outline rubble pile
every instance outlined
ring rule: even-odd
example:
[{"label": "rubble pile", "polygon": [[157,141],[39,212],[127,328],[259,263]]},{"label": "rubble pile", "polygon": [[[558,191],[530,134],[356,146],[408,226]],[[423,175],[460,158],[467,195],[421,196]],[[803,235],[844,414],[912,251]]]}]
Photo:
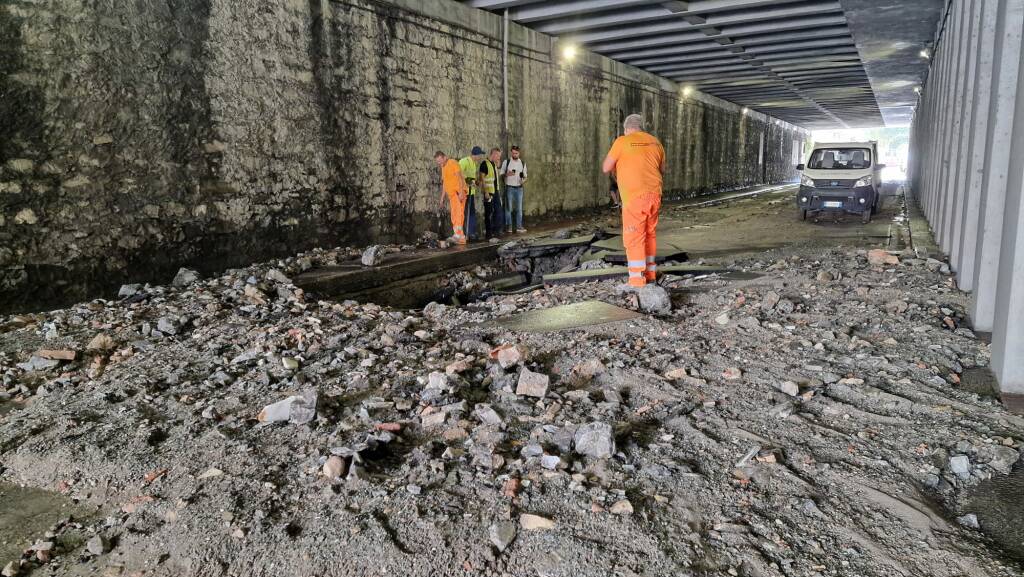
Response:
[{"label": "rubble pile", "polygon": [[[53,312],[0,318],[0,415],[0,480],[51,489],[101,507],[101,518],[78,522],[85,537],[45,540],[9,565],[12,571],[116,568],[156,575],[269,574],[692,575],[1022,575],[988,546],[971,511],[957,511],[960,492],[996,475],[1007,475],[1019,458],[1024,420],[958,385],[964,372],[988,364],[989,348],[964,326],[963,298],[939,265],[915,255],[856,250],[776,251],[727,263],[757,278],[669,277],[662,282],[669,298],[614,290],[622,280],[550,287],[523,294],[497,295],[461,308],[432,303],[421,310],[392,310],[371,303],[318,301],[290,283],[292,274],[340,259],[378,262],[383,246],[366,255],[356,250],[318,252],[206,278],[183,270],[169,286],[126,286],[116,301],[98,300]],[[559,333],[513,333],[496,319],[592,298],[656,314]]]}]

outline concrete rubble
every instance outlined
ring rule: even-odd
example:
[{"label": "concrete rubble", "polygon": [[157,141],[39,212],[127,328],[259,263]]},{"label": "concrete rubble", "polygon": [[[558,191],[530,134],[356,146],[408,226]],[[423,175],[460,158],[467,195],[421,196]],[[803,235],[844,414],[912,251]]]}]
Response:
[{"label": "concrete rubble", "polygon": [[[229,574],[309,575],[318,573],[432,575],[459,566],[469,574],[632,575],[1021,575],[985,545],[976,516],[959,508],[962,493],[1013,471],[1024,436],[1024,420],[960,385],[964,374],[988,364],[989,347],[964,327],[963,298],[945,274],[911,252],[885,256],[859,249],[787,249],[735,258],[725,264],[762,275],[737,282],[713,275],[667,278],[651,289],[658,306],[614,289],[622,280],[544,287],[521,294],[495,294],[463,307],[432,304],[421,310],[388,309],[377,304],[317,300],[291,284],[291,277],[336,256],[322,251],[199,278],[182,271],[170,286],[132,286],[117,300],[95,300],[62,310],[0,318],[0,468],[0,481],[50,489],[98,507],[104,514],[41,534],[19,559],[0,559],[8,573],[44,566],[57,573],[117,567],[160,575],[204,575],[213,563]],[[559,333],[516,332],[488,320],[592,299],[657,314]]]}]

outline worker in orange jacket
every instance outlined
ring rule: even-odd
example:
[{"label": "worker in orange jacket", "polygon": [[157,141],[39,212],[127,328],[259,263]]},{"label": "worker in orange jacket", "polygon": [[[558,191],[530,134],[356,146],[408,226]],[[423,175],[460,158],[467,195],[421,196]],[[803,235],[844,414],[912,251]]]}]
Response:
[{"label": "worker in orange jacket", "polygon": [[656,231],[661,203],[663,176],[666,169],[664,148],[657,138],[643,131],[643,118],[637,114],[631,114],[624,120],[624,134],[615,140],[603,163],[603,172],[612,176],[617,181],[621,197],[623,225],[623,240],[627,256],[630,286],[638,288],[656,280]]},{"label": "worker in orange jacket", "polygon": [[468,190],[464,176],[458,162],[453,159],[448,158],[444,152],[437,151],[434,158],[442,173],[442,191],[440,200],[443,206],[446,194],[450,203],[450,211],[453,235],[449,240],[457,244],[464,245],[468,242],[463,228],[465,216],[465,205],[468,194]]}]

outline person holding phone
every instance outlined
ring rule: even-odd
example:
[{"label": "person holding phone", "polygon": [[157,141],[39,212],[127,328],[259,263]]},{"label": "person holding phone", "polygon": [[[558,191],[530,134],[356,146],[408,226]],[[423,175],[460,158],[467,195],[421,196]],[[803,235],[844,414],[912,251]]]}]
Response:
[{"label": "person holding phone", "polygon": [[511,157],[503,161],[499,172],[503,175],[506,193],[505,220],[506,232],[512,232],[513,226],[512,213],[515,212],[516,218],[514,223],[516,232],[525,234],[526,230],[523,225],[523,190],[527,177],[527,167],[521,156],[520,147],[513,145],[510,150]]}]

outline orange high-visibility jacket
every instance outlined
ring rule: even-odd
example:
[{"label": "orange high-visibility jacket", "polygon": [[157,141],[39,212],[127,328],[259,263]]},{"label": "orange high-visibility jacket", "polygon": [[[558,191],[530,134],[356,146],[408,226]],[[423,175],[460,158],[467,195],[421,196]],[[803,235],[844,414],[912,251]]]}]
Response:
[{"label": "orange high-visibility jacket", "polygon": [[662,194],[663,174],[662,170],[665,162],[665,151],[659,140],[648,133],[641,131],[618,137],[613,144],[608,156],[616,160],[615,174],[623,203],[627,203],[634,198],[649,193]]}]

